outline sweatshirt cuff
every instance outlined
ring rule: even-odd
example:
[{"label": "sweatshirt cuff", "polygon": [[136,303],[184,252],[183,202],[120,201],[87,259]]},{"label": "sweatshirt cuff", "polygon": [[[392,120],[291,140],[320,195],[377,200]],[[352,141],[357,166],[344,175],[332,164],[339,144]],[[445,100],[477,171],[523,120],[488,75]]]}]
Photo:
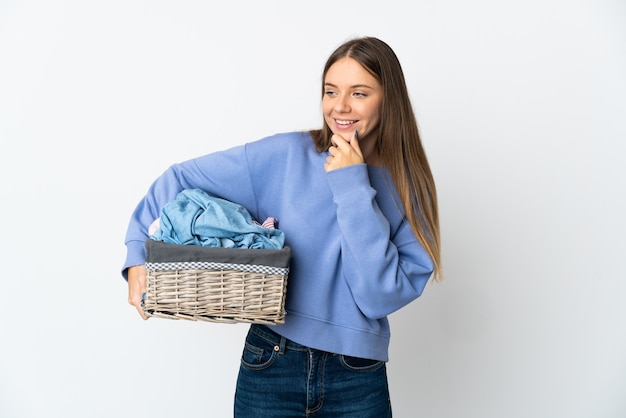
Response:
[{"label": "sweatshirt cuff", "polygon": [[121,271],[122,275],[125,280],[128,280],[128,268],[137,265],[141,265],[145,264],[145,259],[146,253],[145,246],[145,242],[141,241],[130,241],[126,243],[127,251],[127,256]]},{"label": "sweatshirt cuff", "polygon": [[331,189],[335,198],[354,192],[355,188],[365,185],[370,186],[370,181],[366,163],[361,163],[337,169],[327,173],[327,178]]}]

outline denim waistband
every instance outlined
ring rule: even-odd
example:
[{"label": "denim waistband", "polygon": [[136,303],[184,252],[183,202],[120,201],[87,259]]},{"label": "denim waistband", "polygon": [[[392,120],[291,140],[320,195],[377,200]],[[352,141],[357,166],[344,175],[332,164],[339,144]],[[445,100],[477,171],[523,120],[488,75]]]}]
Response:
[{"label": "denim waistband", "polygon": [[279,347],[279,353],[282,354],[284,353],[286,349],[298,351],[305,351],[310,350],[319,351],[297,343],[277,333],[265,325],[259,324],[252,324],[249,331],[264,339],[278,347]]}]

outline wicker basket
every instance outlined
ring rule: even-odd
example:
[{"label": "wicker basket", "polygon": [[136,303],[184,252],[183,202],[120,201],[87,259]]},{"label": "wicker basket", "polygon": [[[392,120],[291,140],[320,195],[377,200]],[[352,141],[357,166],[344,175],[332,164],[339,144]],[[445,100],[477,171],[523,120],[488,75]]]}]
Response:
[{"label": "wicker basket", "polygon": [[146,315],[152,317],[230,323],[283,324],[286,313],[285,308],[286,291],[291,251],[289,246],[279,250],[261,249],[235,249],[197,246],[193,245],[177,245],[148,239],[146,245],[147,289],[143,302],[143,308]]}]

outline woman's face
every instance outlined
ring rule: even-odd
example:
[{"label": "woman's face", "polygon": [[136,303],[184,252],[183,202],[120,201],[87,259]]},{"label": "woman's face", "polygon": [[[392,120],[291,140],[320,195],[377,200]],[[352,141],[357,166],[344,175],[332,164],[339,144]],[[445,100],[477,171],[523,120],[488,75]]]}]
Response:
[{"label": "woman's face", "polygon": [[322,102],[322,110],[326,123],[334,134],[338,134],[347,141],[352,140],[355,130],[358,131],[359,142],[363,148],[366,144],[371,148],[376,144],[375,132],[380,119],[380,112],[383,96],[382,87],[379,82],[354,59],[346,57],[337,61],[328,69],[324,81],[324,94]]}]

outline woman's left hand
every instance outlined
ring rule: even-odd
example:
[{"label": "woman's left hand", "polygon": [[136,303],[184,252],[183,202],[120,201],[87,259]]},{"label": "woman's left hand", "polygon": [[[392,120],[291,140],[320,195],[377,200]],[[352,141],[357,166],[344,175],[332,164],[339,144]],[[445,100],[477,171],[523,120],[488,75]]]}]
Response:
[{"label": "woman's left hand", "polygon": [[355,130],[352,138],[346,139],[334,133],[331,139],[333,144],[328,151],[329,154],[324,165],[324,168],[326,172],[356,164],[360,164],[365,162],[362,152],[359,145],[358,136]]}]

